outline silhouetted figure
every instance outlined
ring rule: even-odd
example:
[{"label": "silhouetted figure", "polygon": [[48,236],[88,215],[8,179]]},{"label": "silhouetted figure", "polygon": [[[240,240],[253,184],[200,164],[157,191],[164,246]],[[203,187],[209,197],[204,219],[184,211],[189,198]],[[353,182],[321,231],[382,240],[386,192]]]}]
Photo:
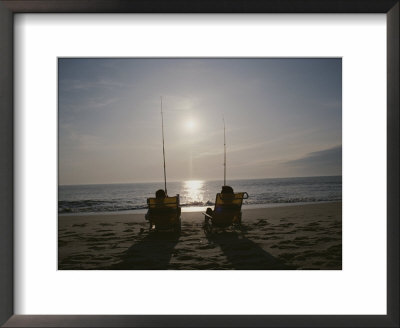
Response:
[{"label": "silhouetted figure", "polygon": [[166,194],[164,190],[160,189],[158,190],[157,190],[155,194],[156,198],[156,199],[161,200],[165,198],[166,196]]},{"label": "silhouetted figure", "polygon": [[[222,198],[226,201],[228,201],[233,200],[234,192],[233,188],[229,186],[222,186],[221,192],[220,193]],[[213,216],[213,210],[209,207],[208,209],[207,207],[206,214],[208,214],[209,216]],[[229,196],[232,195],[232,197]],[[229,199],[230,198],[232,199]]]},{"label": "silhouetted figure", "polygon": [[245,192],[234,193],[233,187],[227,186],[223,186],[221,192],[216,195],[216,199],[214,209],[208,208],[204,214],[205,215],[204,228],[206,233],[212,233],[214,227],[224,228],[228,227],[232,225],[240,227],[241,223],[241,208],[243,200],[244,199],[248,198],[248,194]]},{"label": "silhouetted figure", "polygon": [[222,186],[221,194],[234,194],[234,191],[232,187],[228,186]]},{"label": "silhouetted figure", "polygon": [[169,197],[164,190],[160,189],[155,192],[155,198],[147,198],[148,211],[144,218],[149,221],[149,226],[151,230],[153,227],[157,230],[173,229],[177,232],[180,232],[181,226],[181,221],[180,217],[181,213],[181,209],[179,201],[179,195]]}]

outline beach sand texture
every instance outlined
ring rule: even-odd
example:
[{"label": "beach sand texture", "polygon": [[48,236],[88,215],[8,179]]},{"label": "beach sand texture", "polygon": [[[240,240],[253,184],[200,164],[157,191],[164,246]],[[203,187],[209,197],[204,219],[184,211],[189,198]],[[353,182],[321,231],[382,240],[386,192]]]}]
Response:
[{"label": "beach sand texture", "polygon": [[63,270],[142,270],[165,269],[196,270],[200,269],[277,270],[303,269],[342,270],[342,202],[337,202],[287,206],[268,208],[243,210],[243,231],[229,229],[206,236],[202,228],[204,217],[200,212],[182,212],[182,231],[180,235],[166,232],[149,232],[148,223],[144,218],[144,214],[106,214],[98,215],[58,216],[58,269]]}]

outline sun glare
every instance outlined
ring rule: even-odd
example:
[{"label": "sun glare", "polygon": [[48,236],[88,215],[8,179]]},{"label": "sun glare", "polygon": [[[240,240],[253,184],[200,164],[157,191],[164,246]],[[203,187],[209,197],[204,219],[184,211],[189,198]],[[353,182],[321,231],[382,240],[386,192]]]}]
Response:
[{"label": "sun glare", "polygon": [[188,131],[193,131],[195,129],[196,125],[194,121],[193,120],[189,120],[185,122],[185,126]]},{"label": "sun glare", "polygon": [[204,192],[204,181],[198,180],[189,180],[184,182],[184,195],[188,202],[192,204],[198,202],[203,202]]}]

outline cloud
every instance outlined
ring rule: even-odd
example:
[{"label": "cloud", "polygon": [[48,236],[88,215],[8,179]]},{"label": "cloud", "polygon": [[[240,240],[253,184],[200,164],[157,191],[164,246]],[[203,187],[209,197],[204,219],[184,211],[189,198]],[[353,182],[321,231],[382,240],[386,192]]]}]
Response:
[{"label": "cloud", "polygon": [[102,78],[104,79],[99,79],[95,81],[91,81],[82,79],[66,79],[60,80],[60,87],[63,92],[68,91],[87,91],[91,89],[118,89],[120,88],[127,89],[135,87],[134,84],[119,82],[116,80],[110,79],[106,79]]},{"label": "cloud", "polygon": [[282,164],[304,174],[315,175],[341,175],[342,169],[342,147],[343,146],[339,145],[334,147],[323,150],[312,152],[307,154],[303,157],[285,162]]}]

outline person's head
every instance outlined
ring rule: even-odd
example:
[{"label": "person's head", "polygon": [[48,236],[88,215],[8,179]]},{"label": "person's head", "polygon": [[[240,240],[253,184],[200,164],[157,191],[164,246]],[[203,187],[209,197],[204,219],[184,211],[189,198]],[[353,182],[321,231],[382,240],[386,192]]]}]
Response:
[{"label": "person's head", "polygon": [[233,194],[234,192],[233,188],[229,186],[222,186],[222,188],[221,193],[224,194]]},{"label": "person's head", "polygon": [[158,190],[157,190],[155,194],[156,196],[156,198],[161,199],[166,197],[165,191],[161,189],[160,189]]}]

